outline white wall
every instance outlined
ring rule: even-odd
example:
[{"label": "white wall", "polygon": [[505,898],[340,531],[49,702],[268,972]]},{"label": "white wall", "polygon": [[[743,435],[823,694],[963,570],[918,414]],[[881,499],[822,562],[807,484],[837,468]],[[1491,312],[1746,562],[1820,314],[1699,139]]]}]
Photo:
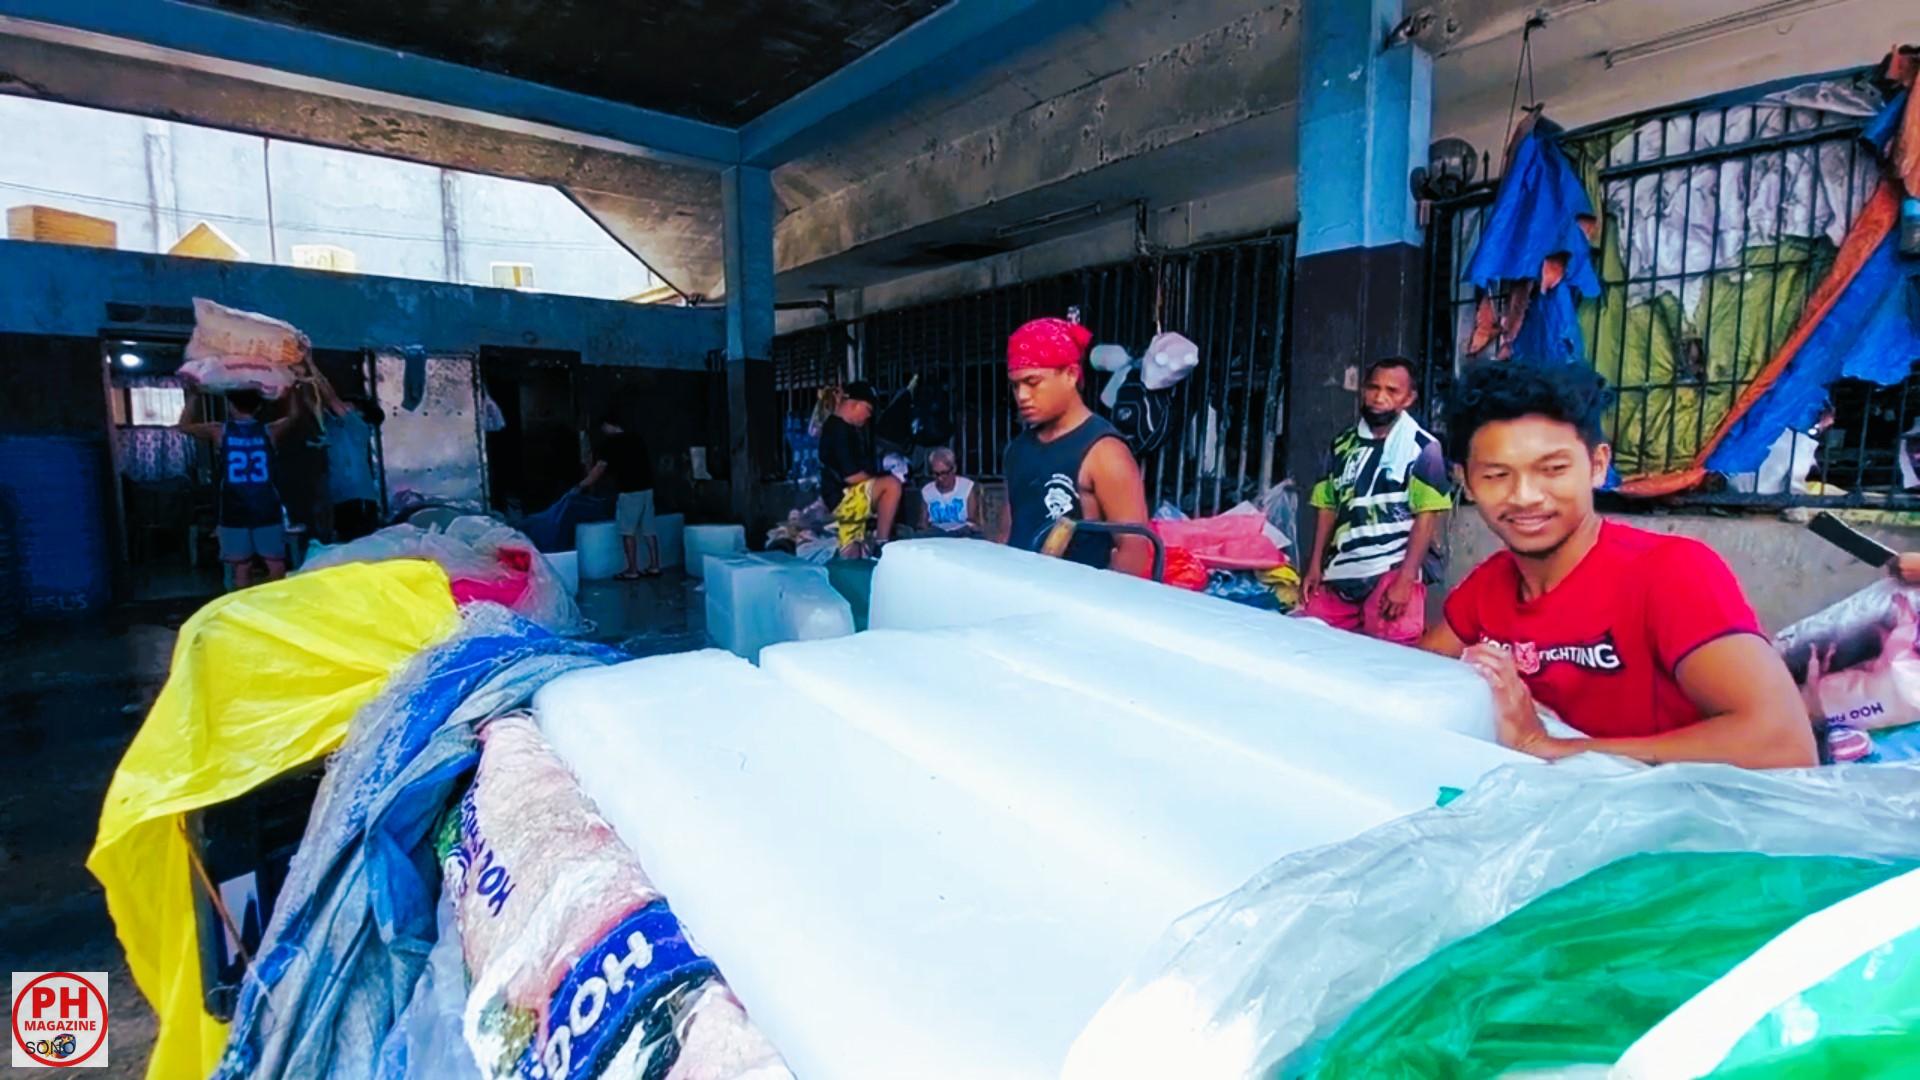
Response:
[{"label": "white wall", "polygon": [[490,284],[492,262],[529,262],[535,265],[535,287],[541,291],[619,299],[637,294],[658,283],[645,266],[557,189],[471,173],[450,173],[455,199],[461,279],[470,284]]},{"label": "white wall", "polygon": [[50,206],[115,221],[121,250],[163,254],[202,220],[216,227],[245,252],[246,261],[291,265],[294,245],[329,244],[352,250],[359,273],[490,287],[492,262],[532,263],[537,291],[602,299],[625,299],[657,283],[646,267],[560,192],[551,187],[354,153],[26,98],[0,96],[0,209],[29,204]]}]

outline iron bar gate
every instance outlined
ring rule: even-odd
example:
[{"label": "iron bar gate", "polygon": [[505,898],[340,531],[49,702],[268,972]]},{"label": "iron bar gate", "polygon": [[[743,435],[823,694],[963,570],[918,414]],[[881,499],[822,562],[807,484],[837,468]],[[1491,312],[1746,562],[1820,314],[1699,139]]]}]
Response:
[{"label": "iron bar gate", "polygon": [[[1804,107],[1770,94],[1663,110],[1568,133],[1561,145],[1584,176],[1602,223],[1595,259],[1603,293],[1582,303],[1578,317],[1588,362],[1605,375],[1617,394],[1606,423],[1623,476],[1675,471],[1691,465],[1740,395],[1790,335],[1878,179],[1874,159],[1858,138],[1865,118],[1858,110]],[[1845,379],[1829,386],[1830,420],[1779,445],[1784,453],[1757,473],[1713,478],[1685,501],[1723,505],[1859,505],[1920,507],[1920,478],[1900,461],[1920,440],[1906,437],[1920,415],[1920,381],[1912,376],[1892,387]],[[1428,232],[1429,338],[1426,397],[1438,412],[1471,338],[1478,296],[1463,280],[1495,191],[1489,186],[1434,206]]]},{"label": "iron bar gate", "polygon": [[[1159,330],[1183,333],[1199,347],[1200,365],[1174,390],[1173,431],[1166,445],[1141,461],[1151,505],[1171,504],[1194,516],[1212,515],[1259,494],[1281,473],[1288,341],[1285,327],[1291,297],[1293,237],[1281,235],[1150,256],[783,335],[774,343],[775,381],[783,410],[790,474],[802,471],[792,450],[793,434],[823,387],[839,380],[843,370],[871,381],[886,394],[917,378],[922,388],[943,389],[951,402],[955,434],[951,442],[963,472],[980,480],[1001,478],[1004,449],[1018,428],[1005,375],[1005,342],[1013,330],[1031,318],[1066,315],[1076,306],[1099,344],[1118,344],[1139,357]],[[1094,403],[1107,380],[1106,373],[1090,370],[1085,393]]]}]

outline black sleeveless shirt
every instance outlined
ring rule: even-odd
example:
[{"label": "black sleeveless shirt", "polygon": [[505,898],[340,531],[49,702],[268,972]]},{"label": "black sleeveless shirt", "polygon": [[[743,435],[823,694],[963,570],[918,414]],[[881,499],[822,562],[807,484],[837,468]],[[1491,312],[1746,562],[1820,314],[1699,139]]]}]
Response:
[{"label": "black sleeveless shirt", "polygon": [[[1011,521],[1009,545],[1026,550],[1038,552],[1049,528],[1061,517],[1083,520],[1078,480],[1086,456],[1101,439],[1120,437],[1116,428],[1103,417],[1092,415],[1078,427],[1051,442],[1043,442],[1030,430],[1023,431],[1007,448],[1004,464]],[[1102,534],[1076,533],[1064,557],[1072,561],[1103,569],[1109,566],[1113,546],[1112,537]]]}]

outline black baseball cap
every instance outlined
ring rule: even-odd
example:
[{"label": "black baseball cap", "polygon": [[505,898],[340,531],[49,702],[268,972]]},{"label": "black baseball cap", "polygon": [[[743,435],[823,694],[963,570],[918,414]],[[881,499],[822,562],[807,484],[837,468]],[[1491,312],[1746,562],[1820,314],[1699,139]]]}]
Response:
[{"label": "black baseball cap", "polygon": [[873,405],[877,405],[877,395],[873,387],[869,382],[863,380],[847,383],[843,389],[843,394],[848,400],[858,401]]}]

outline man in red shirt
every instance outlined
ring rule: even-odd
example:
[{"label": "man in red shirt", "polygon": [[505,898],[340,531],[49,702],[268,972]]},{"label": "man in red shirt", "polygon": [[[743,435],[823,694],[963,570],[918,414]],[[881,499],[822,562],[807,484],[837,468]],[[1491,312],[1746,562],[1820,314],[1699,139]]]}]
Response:
[{"label": "man in red shirt", "polygon": [[[1593,492],[1607,476],[1611,453],[1601,434],[1600,418],[1607,396],[1603,379],[1586,367],[1490,363],[1465,375],[1447,419],[1453,457],[1464,463],[1467,490],[1487,525],[1507,547],[1474,570],[1447,600],[1444,619],[1423,637],[1423,648],[1466,660],[1494,690],[1499,739],[1511,747],[1549,760],[1585,751],[1607,752],[1650,762],[1709,761],[1759,768],[1816,765],[1815,739],[1799,693],[1725,562],[1707,546],[1690,538],[1658,534],[1603,520],[1595,511]],[[1546,733],[1534,703],[1549,707],[1584,737],[1564,740]]]}]

